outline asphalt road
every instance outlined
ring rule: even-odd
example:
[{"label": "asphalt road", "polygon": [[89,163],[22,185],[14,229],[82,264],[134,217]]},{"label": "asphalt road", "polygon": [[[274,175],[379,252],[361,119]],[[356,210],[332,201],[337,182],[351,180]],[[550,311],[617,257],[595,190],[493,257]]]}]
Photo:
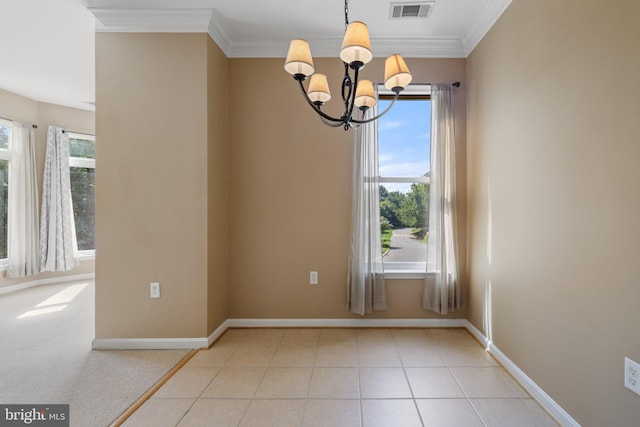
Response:
[{"label": "asphalt road", "polygon": [[425,262],[427,257],[426,250],[427,246],[426,243],[421,242],[414,237],[411,233],[411,228],[407,228],[403,229],[394,229],[391,240],[391,249],[388,254],[384,257],[384,262]]}]

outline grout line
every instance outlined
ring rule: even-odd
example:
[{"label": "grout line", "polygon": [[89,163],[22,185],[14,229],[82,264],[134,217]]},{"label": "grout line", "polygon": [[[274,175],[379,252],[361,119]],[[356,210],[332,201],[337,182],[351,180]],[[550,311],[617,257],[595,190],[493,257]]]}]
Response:
[{"label": "grout line", "polygon": [[199,349],[192,350],[179,362],[146,392],[132,405],[111,424],[110,427],[119,427],[134,413],[159,389],[189,361],[199,352]]}]

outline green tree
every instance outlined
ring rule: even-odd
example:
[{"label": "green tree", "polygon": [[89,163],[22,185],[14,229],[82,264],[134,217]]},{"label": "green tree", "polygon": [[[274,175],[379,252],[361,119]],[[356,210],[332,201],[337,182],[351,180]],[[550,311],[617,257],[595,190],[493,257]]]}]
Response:
[{"label": "green tree", "polygon": [[398,217],[403,226],[414,228],[426,229],[428,225],[429,203],[429,184],[415,183],[411,185],[411,190],[404,198],[397,212],[398,213]]},{"label": "green tree", "polygon": [[400,219],[398,214],[403,201],[406,196],[398,191],[394,191],[392,192],[388,192],[384,200],[380,204],[380,213],[381,217],[386,218],[393,228],[402,227],[402,223]]}]

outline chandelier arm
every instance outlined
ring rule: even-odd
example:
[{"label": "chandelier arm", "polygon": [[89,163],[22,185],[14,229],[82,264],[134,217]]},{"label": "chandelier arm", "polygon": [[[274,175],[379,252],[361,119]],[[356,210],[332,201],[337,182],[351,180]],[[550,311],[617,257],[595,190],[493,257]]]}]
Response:
[{"label": "chandelier arm", "polygon": [[375,117],[364,120],[360,120],[352,119],[350,121],[351,123],[362,124],[368,123],[374,121],[378,119],[387,113],[392,107],[399,97],[400,91],[401,90],[394,90],[395,94],[395,95],[391,103],[383,112],[376,116]]},{"label": "chandelier arm", "polygon": [[355,94],[358,82],[359,68],[354,68],[354,79],[351,86],[349,94],[350,99],[347,101],[350,103],[349,107],[345,102],[345,122],[353,122],[358,123],[352,119],[352,116],[354,108],[356,95]]},{"label": "chandelier arm", "polygon": [[308,96],[306,92],[303,84],[301,79],[296,78],[299,84],[300,89],[305,99],[315,112],[325,119],[332,122],[338,122],[339,124],[338,126],[344,123],[344,120],[332,117],[320,110],[320,108],[313,103]]},{"label": "chandelier arm", "polygon": [[325,119],[324,117],[320,116],[321,121],[326,125],[331,127],[335,127],[336,128],[344,125],[344,121],[340,120],[334,123],[331,122]]}]

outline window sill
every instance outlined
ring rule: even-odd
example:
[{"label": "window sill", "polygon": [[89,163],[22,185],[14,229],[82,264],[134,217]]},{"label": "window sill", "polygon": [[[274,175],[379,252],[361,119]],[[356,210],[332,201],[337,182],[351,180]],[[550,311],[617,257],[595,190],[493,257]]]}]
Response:
[{"label": "window sill", "polygon": [[425,262],[388,262],[383,264],[384,266],[384,275],[385,279],[426,279],[426,266]]},{"label": "window sill", "polygon": [[86,261],[95,260],[95,250],[89,250],[85,251],[80,251],[75,253],[75,256],[78,261]]}]

